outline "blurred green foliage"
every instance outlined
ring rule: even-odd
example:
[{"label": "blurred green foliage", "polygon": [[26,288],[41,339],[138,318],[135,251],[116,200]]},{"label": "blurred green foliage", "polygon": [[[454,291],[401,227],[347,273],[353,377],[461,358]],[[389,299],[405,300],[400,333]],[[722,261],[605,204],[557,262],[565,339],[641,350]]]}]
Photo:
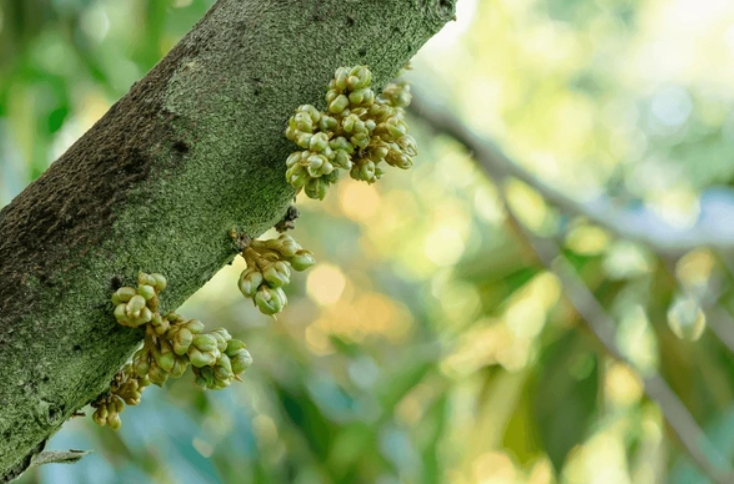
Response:
[{"label": "blurred green foliage", "polygon": [[[277,321],[264,317],[238,294],[236,282],[242,263],[224,269],[179,311],[226,329],[247,343],[256,361],[243,382],[223,392],[200,392],[186,379],[146,391],[142,405],[125,410],[120,432],[97,428],[89,418],[71,420],[50,442],[50,449],[87,448],[97,451],[74,466],[49,465],[26,474],[22,483],[400,483],[505,484],[706,482],[671,435],[657,406],[644,397],[638,372],[657,370],[667,379],[722,455],[734,455],[734,364],[725,341],[734,332],[732,279],[727,257],[701,248],[677,262],[554,210],[527,185],[512,185],[508,199],[534,233],[555,238],[594,294],[616,319],[618,346],[639,366],[635,370],[609,359],[564,297],[558,281],[544,270],[508,224],[495,188],[459,144],[433,133],[417,119],[411,124],[421,150],[415,168],[406,173],[390,173],[374,187],[343,179],[321,204],[299,196],[302,215],[294,235],[316,254],[320,264],[289,286],[290,306]],[[705,196],[714,187],[728,187],[734,178],[734,87],[734,6],[717,0],[459,0],[458,18],[419,53],[408,76],[426,90],[441,90],[469,126],[496,140],[538,177],[581,199],[606,191],[622,203],[642,205],[673,225],[686,226],[702,213]],[[0,5],[0,205],[7,203],[79,137],[203,16],[211,0],[4,0]],[[677,337],[666,320],[670,303],[691,291],[708,303],[706,329],[696,342]],[[731,196],[717,201],[731,207]]]}]

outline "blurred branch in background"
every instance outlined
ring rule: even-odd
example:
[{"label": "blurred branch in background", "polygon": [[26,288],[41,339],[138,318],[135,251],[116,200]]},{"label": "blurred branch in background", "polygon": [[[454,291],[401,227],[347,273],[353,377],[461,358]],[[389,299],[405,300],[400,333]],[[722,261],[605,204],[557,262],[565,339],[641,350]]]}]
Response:
[{"label": "blurred branch in background", "polygon": [[[536,236],[520,221],[507,199],[506,186],[508,179],[514,177],[532,186],[548,201],[573,215],[584,216],[622,237],[646,243],[660,253],[668,255],[704,246],[714,245],[721,249],[731,246],[734,239],[722,232],[709,243],[710,232],[695,230],[677,232],[677,238],[660,230],[661,226],[641,225],[642,219],[613,207],[610,202],[602,198],[590,203],[578,202],[550,187],[513,162],[489,141],[483,139],[462,122],[436,96],[426,97],[417,92],[411,110],[437,131],[450,135],[470,150],[487,175],[497,184],[499,194],[512,226],[523,238],[543,265],[558,278],[567,298],[609,355],[634,369],[636,365],[620,350],[615,341],[615,322],[598,301],[552,240]],[[663,377],[654,371],[637,369],[638,374],[648,397],[658,405],[667,421],[690,456],[712,481],[721,484],[734,483],[734,471],[707,438],[690,413]],[[675,230],[669,226],[666,230]]]},{"label": "blurred branch in background", "polygon": [[[436,100],[435,96],[427,96],[417,88],[410,111],[459,141],[473,152],[479,164],[489,172],[504,172],[533,187],[546,201],[570,215],[581,216],[621,237],[645,244],[660,255],[679,256],[691,250],[702,247],[711,247],[724,252],[734,251],[734,229],[721,221],[726,219],[723,213],[707,213],[706,204],[702,203],[702,213],[695,225],[685,228],[673,227],[643,206],[633,208],[618,206],[608,197],[603,195],[588,201],[576,200],[542,181],[529,171],[513,161],[494,143],[467,129],[452,113],[445,103]],[[722,200],[713,200],[713,210],[734,210],[734,192],[725,198],[729,203],[721,204]]]}]

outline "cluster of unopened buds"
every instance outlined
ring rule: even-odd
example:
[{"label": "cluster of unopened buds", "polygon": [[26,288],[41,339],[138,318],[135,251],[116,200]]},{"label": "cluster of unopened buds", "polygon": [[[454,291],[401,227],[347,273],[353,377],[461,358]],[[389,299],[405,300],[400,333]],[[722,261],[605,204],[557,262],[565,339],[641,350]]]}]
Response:
[{"label": "cluster of unopened buds", "polygon": [[291,269],[302,271],[315,264],[315,260],[311,252],[304,249],[290,236],[282,233],[278,238],[266,240],[252,240],[242,251],[242,255],[247,264],[247,268],[240,275],[238,286],[244,296],[252,299],[254,303],[263,314],[274,315],[280,312],[288,302],[283,287],[290,283]]},{"label": "cluster of unopened buds", "polygon": [[179,378],[190,364],[194,372],[196,385],[203,389],[222,389],[228,386],[251,365],[252,359],[243,342],[233,338],[225,328],[219,328],[206,333],[203,322],[196,320],[186,320],[172,311],[162,316],[158,310],[159,303],[158,296],[166,287],[166,278],[159,274],[139,273],[137,288],[122,287],[113,294],[112,301],[115,306],[114,314],[119,324],[135,328],[145,327],[145,338],[143,347],[134,354],[132,361],[116,374],[109,392],[91,404],[96,409],[93,418],[96,423],[118,429],[121,424],[119,416],[125,404],[137,406],[145,387],[151,384],[162,386],[169,377]]},{"label": "cluster of unopened buds", "polygon": [[290,119],[286,131],[286,137],[297,144],[304,151],[296,151],[287,158],[286,180],[299,191],[304,188],[309,198],[324,199],[328,185],[337,181],[340,169],[348,170],[352,178],[373,183],[383,176],[382,162],[403,169],[410,168],[417,153],[416,141],[408,134],[408,128],[404,120],[405,110],[411,100],[409,86],[404,83],[390,83],[379,96],[370,88],[372,76],[370,70],[364,65],[351,68],[342,67],[336,70],[334,79],[330,82],[326,96],[327,112],[322,112],[311,105],[301,105]]}]

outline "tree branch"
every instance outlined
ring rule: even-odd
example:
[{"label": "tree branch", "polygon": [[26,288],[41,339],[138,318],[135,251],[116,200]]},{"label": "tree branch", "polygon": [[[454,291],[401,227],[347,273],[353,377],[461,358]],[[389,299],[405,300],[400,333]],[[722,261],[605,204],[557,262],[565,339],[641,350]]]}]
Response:
[{"label": "tree branch", "polygon": [[646,209],[631,209],[617,206],[608,196],[602,196],[585,202],[576,200],[544,182],[524,168],[511,160],[498,146],[478,134],[458,120],[447,106],[432,96],[421,93],[420,88],[414,88],[414,98],[409,111],[435,126],[441,126],[441,131],[450,135],[470,149],[480,165],[489,171],[505,172],[531,186],[549,203],[570,215],[581,216],[623,238],[643,243],[659,254],[677,256],[699,247],[711,247],[725,252],[734,250],[734,231],[720,223],[720,217],[701,217],[694,226],[686,228],[673,227]]},{"label": "tree branch", "polygon": [[[576,273],[553,241],[536,237],[518,218],[507,200],[505,191],[506,183],[512,175],[530,184],[543,195],[551,194],[565,206],[584,207],[551,189],[538,189],[537,180],[513,164],[492,145],[487,144],[447,110],[416,95],[414,99],[415,113],[420,116],[436,131],[447,133],[466,146],[474,155],[488,176],[496,183],[506,211],[510,220],[545,267],[558,278],[563,288],[563,292],[609,355],[634,369],[635,365],[617,347],[615,339],[615,322]],[[658,405],[664,417],[677,436],[686,451],[707,476],[719,484],[729,484],[734,482],[734,472],[710,442],[686,408],[661,375],[647,371],[643,374],[637,371],[648,397]]]},{"label": "tree branch", "polygon": [[228,234],[233,229],[256,237],[282,218],[294,194],[284,177],[286,156],[295,148],[283,135],[285,123],[297,106],[307,103],[323,104],[324,88],[338,66],[369,64],[377,89],[393,78],[422,44],[452,18],[455,1],[421,0],[305,1],[219,0],[193,30],[142,80],[37,180],[0,212],[0,483],[13,478],[25,470],[47,440],[69,416],[107,389],[111,379],[144,335],[115,323],[109,296],[116,287],[134,281],[139,271],[164,273],[169,281],[162,310],[175,309],[236,254]]}]

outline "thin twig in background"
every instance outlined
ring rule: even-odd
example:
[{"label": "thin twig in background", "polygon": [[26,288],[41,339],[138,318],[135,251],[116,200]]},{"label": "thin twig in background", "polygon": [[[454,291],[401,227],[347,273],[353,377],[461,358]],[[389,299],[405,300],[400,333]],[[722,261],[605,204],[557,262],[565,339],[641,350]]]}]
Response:
[{"label": "thin twig in background", "polygon": [[[698,239],[692,235],[678,241],[663,243],[642,232],[631,232],[619,224],[625,224],[623,216],[586,210],[586,205],[576,202],[539,181],[525,170],[514,164],[493,145],[475,134],[449,111],[425,100],[416,95],[414,113],[421,117],[435,130],[448,134],[463,144],[471,151],[488,176],[496,182],[507,214],[542,264],[559,279],[566,296],[597,339],[611,356],[627,365],[634,370],[636,366],[619,349],[615,340],[616,324],[564,257],[556,244],[551,240],[539,238],[523,225],[507,201],[505,191],[506,181],[511,177],[515,177],[529,184],[552,203],[577,215],[584,215],[621,236],[648,243],[661,252],[669,252],[672,247],[681,248],[681,244],[685,239],[686,244]],[[707,476],[718,484],[730,484],[734,482],[734,472],[706,437],[695,420],[663,377],[656,373],[637,371],[647,396],[659,406],[664,417],[689,455]]]},{"label": "thin twig in background", "polygon": [[578,201],[549,185],[518,164],[513,162],[498,146],[475,132],[466,128],[462,122],[455,117],[448,107],[436,101],[435,96],[425,96],[418,90],[409,109],[411,113],[435,126],[440,126],[442,131],[450,135],[473,151],[478,162],[488,171],[501,171],[531,186],[548,202],[570,215],[581,216],[623,238],[643,243],[656,252],[670,256],[681,255],[695,248],[710,247],[726,252],[734,251],[734,232],[721,224],[699,223],[689,228],[678,228],[670,226],[660,219],[652,216],[650,210],[632,210],[617,206],[608,196],[600,196],[590,201]]}]

